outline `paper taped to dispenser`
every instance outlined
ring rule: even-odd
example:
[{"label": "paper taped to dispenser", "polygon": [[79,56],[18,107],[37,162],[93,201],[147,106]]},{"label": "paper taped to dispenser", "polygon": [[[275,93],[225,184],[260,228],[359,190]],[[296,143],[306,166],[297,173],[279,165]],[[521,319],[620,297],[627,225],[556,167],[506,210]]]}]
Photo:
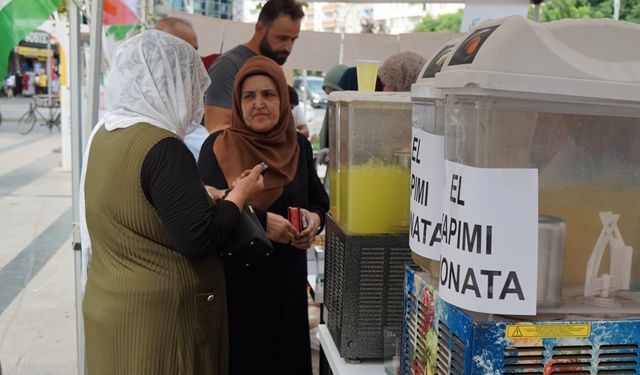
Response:
[{"label": "paper taped to dispenser", "polygon": [[535,315],[537,302],[538,226],[538,178],[536,169],[514,168],[476,168],[449,161],[445,161],[445,185],[443,195],[442,235],[439,293],[444,300],[461,308],[486,313],[516,315]]},{"label": "paper taped to dispenser", "polygon": [[440,260],[440,233],[442,214],[442,195],[444,180],[444,137],[429,133],[419,128],[412,127],[411,166],[410,215],[409,244],[412,251],[423,257],[436,260]]}]

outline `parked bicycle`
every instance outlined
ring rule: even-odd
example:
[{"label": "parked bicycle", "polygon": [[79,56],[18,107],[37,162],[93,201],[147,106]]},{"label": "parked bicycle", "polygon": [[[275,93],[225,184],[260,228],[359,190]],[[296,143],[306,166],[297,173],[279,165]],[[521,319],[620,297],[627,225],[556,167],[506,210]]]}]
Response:
[{"label": "parked bicycle", "polygon": [[[48,97],[34,97],[33,103],[30,103],[29,110],[22,115],[18,123],[18,130],[21,134],[25,135],[31,132],[35,126],[36,123],[39,119],[41,125],[46,125],[51,132],[53,127],[57,127],[60,132],[60,122],[61,120],[60,105],[56,98],[52,98],[52,103],[50,103]],[[42,113],[39,108],[48,110],[48,116]]]}]

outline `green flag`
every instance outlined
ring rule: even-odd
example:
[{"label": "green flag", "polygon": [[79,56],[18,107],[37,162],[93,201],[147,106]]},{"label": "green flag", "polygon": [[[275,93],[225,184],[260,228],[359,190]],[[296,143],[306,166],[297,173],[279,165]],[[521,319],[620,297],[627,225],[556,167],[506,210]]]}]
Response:
[{"label": "green flag", "polygon": [[1,81],[0,88],[4,83],[7,71],[9,56],[15,45],[42,24],[57,8],[61,0],[0,0],[0,77]]}]

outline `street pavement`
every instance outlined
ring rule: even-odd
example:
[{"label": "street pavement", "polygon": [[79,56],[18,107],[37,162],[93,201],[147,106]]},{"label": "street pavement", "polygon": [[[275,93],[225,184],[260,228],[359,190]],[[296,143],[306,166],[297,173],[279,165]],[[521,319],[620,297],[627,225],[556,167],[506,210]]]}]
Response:
[{"label": "street pavement", "polygon": [[13,98],[2,97],[0,100],[0,114],[2,115],[3,121],[0,125],[1,127],[5,122],[12,123],[17,123],[18,119],[27,111],[29,107],[29,103],[33,102],[33,98],[21,97],[11,97]]},{"label": "street pavement", "polygon": [[54,129],[51,133],[45,126],[36,126],[29,135],[20,135],[17,130],[17,119],[26,111],[31,100],[23,98],[1,98],[0,105],[3,121],[0,128],[0,361],[3,375],[77,374],[74,256],[71,245],[71,172],[61,170],[61,133]]}]

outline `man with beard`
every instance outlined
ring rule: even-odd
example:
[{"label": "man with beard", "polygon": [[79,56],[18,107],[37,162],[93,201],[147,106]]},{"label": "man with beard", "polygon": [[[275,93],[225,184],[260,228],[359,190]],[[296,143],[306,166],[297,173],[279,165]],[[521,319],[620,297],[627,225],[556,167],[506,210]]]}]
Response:
[{"label": "man with beard", "polygon": [[264,5],[259,15],[254,34],[250,41],[245,44],[237,46],[225,53],[216,60],[209,70],[211,84],[206,92],[205,105],[205,126],[210,133],[227,128],[231,123],[231,96],[233,83],[237,73],[248,59],[257,55],[263,55],[270,58],[280,65],[284,64],[291,51],[300,31],[301,21],[304,16],[301,4],[296,0],[269,0]]}]

